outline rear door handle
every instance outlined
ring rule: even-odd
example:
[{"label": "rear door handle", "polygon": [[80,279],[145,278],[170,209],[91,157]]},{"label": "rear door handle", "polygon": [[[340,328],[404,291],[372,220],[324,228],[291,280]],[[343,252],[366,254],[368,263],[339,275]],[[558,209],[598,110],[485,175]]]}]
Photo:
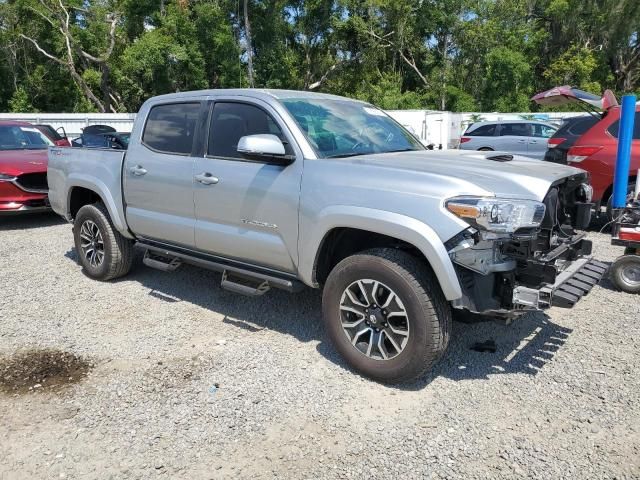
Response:
[{"label": "rear door handle", "polygon": [[139,165],[136,166],[131,168],[130,171],[133,175],[140,176],[145,175],[147,172],[148,171],[141,166]]},{"label": "rear door handle", "polygon": [[198,182],[204,185],[213,185],[218,183],[219,179],[208,172],[204,172],[202,173],[194,176],[194,179]]}]

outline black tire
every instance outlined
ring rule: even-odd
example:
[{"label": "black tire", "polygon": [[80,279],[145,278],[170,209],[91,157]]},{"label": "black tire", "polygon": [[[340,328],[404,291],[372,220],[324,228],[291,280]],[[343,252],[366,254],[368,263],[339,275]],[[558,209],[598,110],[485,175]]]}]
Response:
[{"label": "black tire", "polygon": [[615,286],[624,292],[634,294],[640,293],[640,256],[636,255],[624,255],[617,258],[610,268],[610,273],[611,279]]},{"label": "black tire", "polygon": [[485,147],[481,147],[483,148],[479,148],[478,151],[494,151],[494,149],[493,148]]},{"label": "black tire", "polygon": [[[125,275],[131,270],[134,254],[133,241],[124,237],[115,229],[105,206],[101,202],[81,207],[76,216],[74,223],[74,240],[79,262],[86,274],[92,278],[105,281],[117,278]],[[91,260],[91,256],[86,254],[82,244],[86,242],[86,236],[82,237],[82,231],[83,225],[93,228],[94,224],[101,235],[103,247],[103,257],[100,263],[96,260],[95,265]]]},{"label": "black tire", "polygon": [[[435,275],[427,265],[404,251],[384,248],[371,250],[348,257],[340,262],[331,272],[324,287],[323,296],[323,318],[326,330],[336,349],[352,368],[363,375],[378,381],[388,383],[400,383],[413,380],[421,376],[439,360],[448,346],[452,320],[451,308],[441,290]],[[341,302],[346,289],[358,281],[365,279],[380,282],[398,296],[405,308],[408,337],[402,350],[389,360],[372,358],[352,344],[342,324]]]},{"label": "black tire", "polygon": [[[607,201],[606,208],[606,214],[608,222],[613,220],[613,209],[612,204],[613,198],[613,194],[611,194],[611,195]],[[627,197],[629,200],[631,196],[635,189],[635,183],[631,183],[628,186],[627,193]]]}]

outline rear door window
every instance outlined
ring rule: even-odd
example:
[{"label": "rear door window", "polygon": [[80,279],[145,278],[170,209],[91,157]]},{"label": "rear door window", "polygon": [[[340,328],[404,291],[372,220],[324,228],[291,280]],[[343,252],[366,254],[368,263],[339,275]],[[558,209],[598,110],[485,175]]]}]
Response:
[{"label": "rear door window", "polygon": [[284,144],[286,154],[291,154],[292,150],[281,129],[272,117],[264,110],[256,106],[244,103],[222,102],[215,102],[209,133],[207,152],[208,156],[228,158],[245,159],[244,155],[237,151],[237,146],[241,137],[249,135],[262,134],[271,134],[277,136]]},{"label": "rear door window", "polygon": [[531,131],[530,124],[524,123],[506,123],[501,125],[500,136],[531,136]]},{"label": "rear door window", "polygon": [[[634,126],[633,139],[640,139],[640,112],[635,112]],[[620,120],[616,120],[608,129],[608,131],[614,138],[618,138],[619,132],[619,126]]]},{"label": "rear door window", "polygon": [[496,129],[496,124],[489,124],[487,125],[483,125],[471,131],[466,132],[464,135],[467,136],[494,136]]},{"label": "rear door window", "polygon": [[533,136],[538,137],[545,138],[549,138],[554,134],[556,130],[550,126],[538,124],[534,124],[533,126],[532,124],[533,130]]},{"label": "rear door window", "polygon": [[200,101],[190,103],[180,103],[156,105],[149,112],[142,138],[142,143],[153,150],[169,154],[190,155],[192,150],[195,131],[200,110]]}]

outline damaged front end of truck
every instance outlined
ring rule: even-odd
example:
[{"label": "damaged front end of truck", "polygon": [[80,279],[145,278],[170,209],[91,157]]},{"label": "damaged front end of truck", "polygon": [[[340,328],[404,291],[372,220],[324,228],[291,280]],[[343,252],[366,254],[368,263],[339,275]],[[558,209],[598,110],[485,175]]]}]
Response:
[{"label": "damaged front end of truck", "polygon": [[445,208],[470,224],[469,228],[447,241],[446,246],[455,267],[463,294],[461,298],[453,302],[453,307],[481,314],[488,314],[509,319],[530,311],[544,310],[553,306],[571,309],[606,273],[606,265],[591,258],[592,245],[584,232],[591,220],[591,190],[586,172],[555,181],[541,202],[532,200],[506,199],[495,197],[459,197],[447,200]]}]

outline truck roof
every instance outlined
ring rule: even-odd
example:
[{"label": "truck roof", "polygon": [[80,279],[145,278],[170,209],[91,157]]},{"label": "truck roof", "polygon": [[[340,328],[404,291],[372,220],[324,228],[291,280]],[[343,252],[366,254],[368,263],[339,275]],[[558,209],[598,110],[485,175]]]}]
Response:
[{"label": "truck roof", "polygon": [[359,100],[348,99],[340,96],[322,93],[306,91],[275,89],[242,88],[240,89],[212,89],[182,92],[162,95],[151,98],[150,100],[175,100],[188,97],[201,96],[243,96],[265,100],[274,98],[279,100],[295,98],[315,99],[336,100],[349,100],[359,102]]}]

